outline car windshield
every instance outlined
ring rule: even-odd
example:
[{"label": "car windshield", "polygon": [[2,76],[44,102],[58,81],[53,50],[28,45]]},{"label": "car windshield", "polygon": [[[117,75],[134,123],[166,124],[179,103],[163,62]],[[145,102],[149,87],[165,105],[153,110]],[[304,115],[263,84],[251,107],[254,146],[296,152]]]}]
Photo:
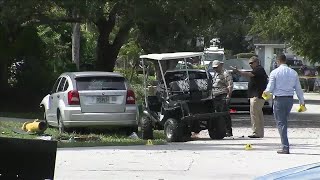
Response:
[{"label": "car windshield", "polygon": [[237,67],[239,69],[248,70],[252,70],[251,66],[249,64],[249,59],[247,58],[240,58],[238,59],[230,59],[223,61],[224,63],[224,68],[228,70],[231,70],[230,66],[235,67]]},{"label": "car windshield", "polygon": [[93,76],[91,77],[80,77],[76,78],[76,83],[78,91],[79,90],[125,90],[125,80],[123,77],[119,77],[101,76]]},{"label": "car windshield", "polygon": [[302,66],[303,64],[302,60],[298,60],[288,59],[287,60],[286,64],[289,66]]},{"label": "car windshield", "polygon": [[244,76],[238,75],[240,74],[232,73],[233,81],[234,82],[249,82],[249,78],[248,78]]},{"label": "car windshield", "polygon": [[[236,67],[240,70],[247,71],[251,71],[252,69],[250,65],[249,64],[249,59],[247,58],[241,58],[237,59],[229,59],[224,61],[224,68],[230,71],[233,70],[229,66]],[[249,82],[249,78],[233,73],[232,72],[233,81],[236,82]]]},{"label": "car windshield", "polygon": [[218,53],[205,53],[204,56],[204,60],[207,61],[212,61],[216,60],[223,61],[224,59],[224,54]]}]

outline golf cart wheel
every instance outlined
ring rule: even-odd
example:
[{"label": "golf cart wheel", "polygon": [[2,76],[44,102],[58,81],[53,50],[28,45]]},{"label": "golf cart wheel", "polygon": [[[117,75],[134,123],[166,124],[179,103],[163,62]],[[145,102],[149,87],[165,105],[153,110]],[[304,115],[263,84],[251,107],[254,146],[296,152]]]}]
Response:
[{"label": "golf cart wheel", "polygon": [[183,130],[181,126],[179,126],[179,122],[175,119],[171,118],[167,120],[164,125],[164,131],[166,138],[167,141],[170,142],[181,142],[183,138]]},{"label": "golf cart wheel", "polygon": [[210,138],[213,139],[218,140],[223,139],[226,135],[226,123],[224,118],[219,118],[215,120],[215,121],[209,129],[208,128]]},{"label": "golf cart wheel", "polygon": [[151,139],[155,138],[153,136],[153,129],[152,120],[148,117],[145,116],[141,117],[141,123],[140,121],[141,129],[141,138],[147,140],[147,139]]}]

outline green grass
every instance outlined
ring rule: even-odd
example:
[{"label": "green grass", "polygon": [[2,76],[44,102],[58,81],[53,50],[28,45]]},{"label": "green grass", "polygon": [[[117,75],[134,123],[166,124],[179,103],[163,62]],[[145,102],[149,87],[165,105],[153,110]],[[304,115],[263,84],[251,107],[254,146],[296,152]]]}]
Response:
[{"label": "green grass", "polygon": [[[46,135],[50,135],[53,139],[58,141],[58,147],[62,148],[62,147],[66,148],[71,147],[82,147],[105,146],[122,146],[139,145],[143,145],[147,144],[147,140],[137,139],[133,139],[128,137],[121,133],[113,131],[109,131],[109,133],[104,133],[99,130],[92,131],[89,133],[83,132],[85,133],[66,133],[60,134],[56,128],[48,128],[45,132]],[[22,122],[14,122],[8,121],[8,122],[0,120],[0,137],[7,137],[29,139],[35,139],[42,135],[23,133],[21,130]],[[154,145],[159,145],[166,144],[165,137],[162,131],[154,131],[154,137],[156,137],[152,141]],[[14,132],[16,131],[21,133]]]}]

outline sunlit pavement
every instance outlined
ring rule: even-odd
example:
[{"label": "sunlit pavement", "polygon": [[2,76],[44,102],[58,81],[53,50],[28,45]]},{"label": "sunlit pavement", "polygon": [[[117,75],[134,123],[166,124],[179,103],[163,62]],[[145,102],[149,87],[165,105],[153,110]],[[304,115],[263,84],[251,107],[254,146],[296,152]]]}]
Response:
[{"label": "sunlit pavement", "polygon": [[[274,122],[272,115],[265,116],[265,138],[261,139],[251,139],[247,137],[251,132],[249,114],[238,114],[232,116],[234,136],[223,140],[210,140],[206,131],[201,132],[201,139],[183,143],[171,143],[167,145],[153,146],[100,147],[94,148],[59,149],[57,155],[55,179],[176,179],[180,178],[187,179],[250,179],[275,171],[287,168],[319,161],[320,149],[320,131],[319,114],[316,110],[318,106],[320,97],[318,94],[306,94],[306,102],[308,111],[304,113],[297,113],[294,106],[289,122],[289,127],[288,134],[291,145],[291,155],[278,155],[275,151],[279,148],[280,142],[279,135]],[[252,150],[245,150],[245,144],[251,144]]]}]

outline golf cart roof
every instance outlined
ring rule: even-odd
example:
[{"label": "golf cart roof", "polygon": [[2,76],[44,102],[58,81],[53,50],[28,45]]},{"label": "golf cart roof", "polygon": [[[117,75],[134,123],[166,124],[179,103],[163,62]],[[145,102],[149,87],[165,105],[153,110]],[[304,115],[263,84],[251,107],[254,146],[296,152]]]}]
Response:
[{"label": "golf cart roof", "polygon": [[178,52],[174,53],[169,53],[153,54],[141,55],[140,58],[144,59],[161,60],[167,60],[178,59],[189,58],[193,57],[202,56],[203,54],[203,52]]}]

